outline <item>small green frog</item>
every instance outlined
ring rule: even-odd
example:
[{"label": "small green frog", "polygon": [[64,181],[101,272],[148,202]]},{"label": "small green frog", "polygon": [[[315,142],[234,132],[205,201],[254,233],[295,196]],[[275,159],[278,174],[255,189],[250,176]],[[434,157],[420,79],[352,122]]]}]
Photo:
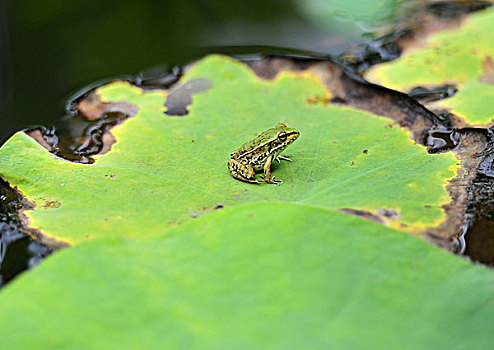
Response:
[{"label": "small green frog", "polygon": [[[228,163],[228,167],[230,172],[233,177],[244,182],[255,183],[263,182],[277,184],[283,183],[283,180],[275,180],[270,171],[270,166],[275,158],[279,163],[283,160],[292,161],[287,157],[280,155],[287,147],[299,137],[300,133],[296,129],[290,128],[283,124],[279,123],[275,127],[265,131],[251,141],[244,144],[238,149],[231,153],[231,158]],[[254,172],[264,170],[264,178],[257,180]]]}]

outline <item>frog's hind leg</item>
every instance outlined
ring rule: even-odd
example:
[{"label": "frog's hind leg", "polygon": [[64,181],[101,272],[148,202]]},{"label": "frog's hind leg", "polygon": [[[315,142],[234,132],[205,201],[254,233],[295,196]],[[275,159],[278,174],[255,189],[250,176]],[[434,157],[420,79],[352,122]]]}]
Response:
[{"label": "frog's hind leg", "polygon": [[247,165],[240,162],[234,159],[230,159],[228,163],[228,167],[230,172],[233,177],[237,179],[245,182],[254,183],[258,183],[261,182],[255,179],[255,173],[254,169],[251,165]]}]

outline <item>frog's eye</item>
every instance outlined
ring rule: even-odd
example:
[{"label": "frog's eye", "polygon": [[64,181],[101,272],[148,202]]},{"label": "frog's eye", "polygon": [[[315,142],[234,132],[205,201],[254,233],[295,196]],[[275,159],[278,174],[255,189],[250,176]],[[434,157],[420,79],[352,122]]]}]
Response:
[{"label": "frog's eye", "polygon": [[287,138],[286,133],[282,132],[278,134],[278,140],[281,142],[285,142]]}]

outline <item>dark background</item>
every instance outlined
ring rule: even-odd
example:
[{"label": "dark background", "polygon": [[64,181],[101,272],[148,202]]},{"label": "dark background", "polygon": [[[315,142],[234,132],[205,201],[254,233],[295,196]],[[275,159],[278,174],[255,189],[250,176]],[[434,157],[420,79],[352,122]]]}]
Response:
[{"label": "dark background", "polygon": [[[128,74],[135,75],[144,69],[154,69],[163,70],[173,66],[185,64],[208,52],[243,53],[259,51],[259,48],[238,47],[249,45],[267,45],[317,51],[336,54],[358,42],[363,31],[362,24],[354,20],[344,20],[340,15],[327,19],[314,18],[322,1],[316,0],[296,1],[262,0],[236,1],[184,0],[155,1],[53,0],[40,1],[22,0],[0,0],[0,143],[4,142],[9,135],[22,128],[38,125],[50,125],[62,115],[64,103],[71,94],[87,85],[99,80]],[[330,13],[333,8],[325,6]]]}]

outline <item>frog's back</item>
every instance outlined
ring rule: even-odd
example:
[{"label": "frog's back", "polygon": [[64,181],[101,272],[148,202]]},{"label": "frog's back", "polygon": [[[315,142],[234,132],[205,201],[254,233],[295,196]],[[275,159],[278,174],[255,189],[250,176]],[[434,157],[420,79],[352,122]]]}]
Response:
[{"label": "frog's back", "polygon": [[[298,131],[294,129],[288,127],[284,124],[279,123],[273,128],[271,128],[263,132],[252,140],[245,143],[238,149],[231,154],[232,158],[240,158],[252,156],[254,152],[257,158],[263,156],[267,156],[272,150],[280,147],[274,147],[278,144],[282,143],[286,141],[286,136],[284,141],[276,140],[278,134],[296,133],[296,136],[291,139],[286,145],[290,143],[298,137]],[[280,152],[284,149],[282,148],[277,152]]]},{"label": "frog's back", "polygon": [[242,154],[246,152],[252,151],[252,150],[265,144],[272,140],[273,136],[275,133],[276,128],[272,128],[263,132],[258,136],[252,140],[245,143],[238,149],[239,154]]}]

